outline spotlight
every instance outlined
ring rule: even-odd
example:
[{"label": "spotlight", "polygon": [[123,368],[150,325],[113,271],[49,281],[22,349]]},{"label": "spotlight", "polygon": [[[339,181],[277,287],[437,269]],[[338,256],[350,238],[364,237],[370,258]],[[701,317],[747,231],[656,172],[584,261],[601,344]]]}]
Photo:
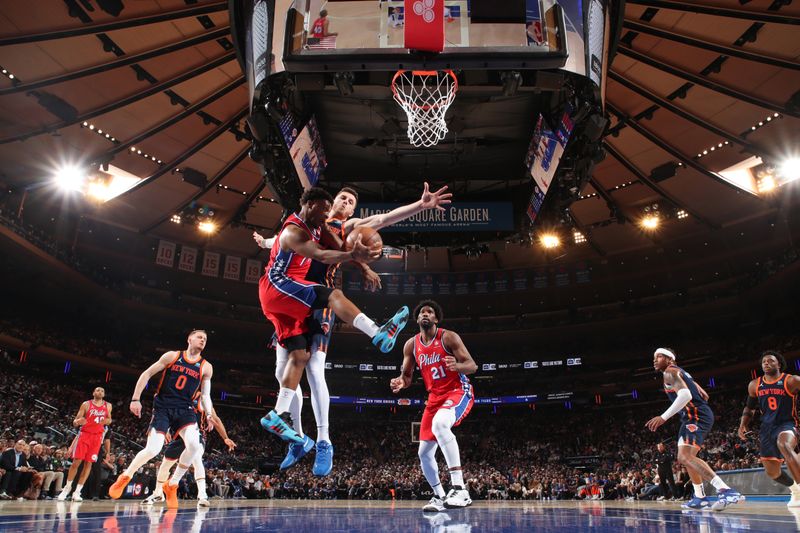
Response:
[{"label": "spotlight", "polygon": [[54,181],[59,188],[65,191],[80,191],[84,184],[86,178],[86,174],[84,170],[74,165],[66,165],[56,170],[54,177]]},{"label": "spotlight", "polygon": [[180,224],[181,222],[181,216],[177,214],[174,215],[173,214],[170,220],[172,222],[176,224]]},{"label": "spotlight", "polygon": [[549,249],[557,248],[560,244],[560,239],[557,235],[549,233],[541,235],[540,242],[544,248]]},{"label": "spotlight", "polygon": [[573,235],[575,244],[580,244],[586,242],[586,238],[581,232],[575,231],[574,231]]},{"label": "spotlight", "polygon": [[766,193],[771,191],[775,189],[777,185],[774,178],[770,173],[757,182],[758,193]]},{"label": "spotlight", "polygon": [[652,214],[654,215],[649,215],[642,218],[640,223],[643,228],[647,230],[654,230],[660,225],[660,220],[657,214]]},{"label": "spotlight", "polygon": [[216,230],[216,223],[209,221],[205,221],[198,224],[198,229],[202,232],[208,234],[213,234]]},{"label": "spotlight", "polygon": [[794,181],[795,180],[800,179],[800,157],[794,157],[785,160],[779,167],[780,176],[783,178],[784,182]]},{"label": "spotlight", "polygon": [[688,218],[688,214],[685,210],[681,209],[676,212],[676,217],[679,219],[683,219]]},{"label": "spotlight", "polygon": [[88,196],[96,200],[103,202],[107,201],[111,196],[109,188],[106,184],[97,181],[93,181],[88,185],[86,193]]},{"label": "spotlight", "polygon": [[91,124],[87,127],[89,127],[89,129],[93,131],[95,128],[96,127],[92,124]]}]

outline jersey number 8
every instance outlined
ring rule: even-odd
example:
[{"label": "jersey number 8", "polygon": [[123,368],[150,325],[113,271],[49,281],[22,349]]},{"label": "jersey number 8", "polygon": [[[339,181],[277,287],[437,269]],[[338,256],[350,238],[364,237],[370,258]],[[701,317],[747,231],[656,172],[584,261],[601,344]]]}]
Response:
[{"label": "jersey number 8", "polygon": [[775,411],[778,407],[777,404],[777,400],[774,396],[768,398],[768,406],[771,410]]}]

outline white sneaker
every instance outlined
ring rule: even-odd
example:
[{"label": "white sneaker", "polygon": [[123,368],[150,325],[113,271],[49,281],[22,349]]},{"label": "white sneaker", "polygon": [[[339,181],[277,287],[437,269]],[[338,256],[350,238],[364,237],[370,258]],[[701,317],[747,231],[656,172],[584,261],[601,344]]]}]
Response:
[{"label": "white sneaker", "polygon": [[78,492],[74,492],[71,499],[74,502],[82,502],[83,500],[83,499]]},{"label": "white sneaker", "polygon": [[165,498],[162,492],[159,494],[155,493],[145,499],[141,501],[141,505],[152,505],[158,503],[165,503]]},{"label": "white sneaker", "polygon": [[200,507],[209,507],[210,505],[209,500],[207,494],[201,494],[199,495],[198,496],[198,500],[197,505]]},{"label": "white sneaker", "polygon": [[444,510],[445,506],[443,500],[436,496],[433,496],[430,500],[422,509],[425,512],[439,512]]},{"label": "white sneaker", "polygon": [[460,487],[453,487],[446,496],[443,503],[446,508],[463,508],[471,505],[472,501],[467,490]]},{"label": "white sneaker", "polygon": [[800,491],[791,490],[791,496],[790,500],[787,504],[787,507],[792,508],[796,508],[800,507]]}]

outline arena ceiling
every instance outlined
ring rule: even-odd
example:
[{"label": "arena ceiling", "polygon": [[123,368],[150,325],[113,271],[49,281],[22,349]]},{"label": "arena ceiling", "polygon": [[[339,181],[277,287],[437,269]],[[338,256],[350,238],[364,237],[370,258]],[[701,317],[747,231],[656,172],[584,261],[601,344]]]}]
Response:
[{"label": "arena ceiling", "polygon": [[[58,164],[89,162],[107,163],[143,180],[125,193],[103,204],[83,206],[88,217],[150,237],[158,237],[244,255],[256,252],[248,228],[231,222],[239,220],[268,232],[278,226],[283,210],[265,189],[258,166],[248,157],[248,90],[233,48],[226,1],[154,0],[39,0],[33,10],[28,2],[4,2],[0,12],[0,161],[5,183],[28,189],[26,213],[62,209],[64,201],[45,184]],[[649,247],[692,235],[703,240],[718,229],[775,212],[781,206],[774,198],[742,191],[720,177],[719,172],[754,156],[776,162],[800,150],[800,41],[797,37],[800,7],[789,1],[705,0],[701,3],[660,0],[628,0],[618,50],[608,74],[606,109],[610,122],[605,135],[606,158],[595,166],[591,178],[570,207],[573,225],[589,239],[583,246],[569,245],[569,258],[584,259]],[[497,247],[474,262],[445,252],[426,255],[425,267],[436,270],[493,268],[543,263],[555,254],[513,243]],[[221,230],[209,240],[190,225],[173,224],[170,218],[192,204],[213,209]],[[636,222],[653,203],[684,211],[689,217],[669,220],[655,235],[643,231]],[[455,193],[474,194],[482,180],[502,196],[502,184],[472,168],[467,179],[450,181]],[[348,177],[359,165],[332,164],[332,179],[375,190],[375,175]],[[438,184],[436,169],[426,168],[404,181],[404,199],[414,199],[425,177]],[[184,181],[184,168],[195,169],[209,177],[203,189]],[[324,137],[323,142],[332,146],[357,142],[347,130]],[[342,147],[342,155],[355,158],[363,147]],[[519,175],[498,181],[520,182]],[[518,144],[527,145],[529,131]]]}]

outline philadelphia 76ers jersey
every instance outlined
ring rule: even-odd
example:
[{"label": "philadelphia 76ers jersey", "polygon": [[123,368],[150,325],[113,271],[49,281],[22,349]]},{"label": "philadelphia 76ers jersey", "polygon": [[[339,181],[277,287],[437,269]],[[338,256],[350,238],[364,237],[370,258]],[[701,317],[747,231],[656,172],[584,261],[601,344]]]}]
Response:
[{"label": "philadelphia 76ers jersey", "polygon": [[312,260],[291,250],[283,251],[280,246],[280,236],[287,226],[294,225],[305,231],[313,242],[319,243],[320,237],[320,228],[310,228],[297,214],[290,214],[284,223],[271,250],[269,262],[265,269],[268,279],[273,285],[280,286],[287,280],[304,281],[312,264]]},{"label": "philadelphia 76ers jersey", "polygon": [[434,337],[427,345],[423,342],[420,333],[414,337],[414,354],[417,365],[421,372],[426,389],[431,395],[444,395],[460,389],[466,392],[471,392],[471,385],[466,375],[460,373],[447,370],[444,357],[451,354],[444,345],[443,340],[445,330],[438,327]]}]

